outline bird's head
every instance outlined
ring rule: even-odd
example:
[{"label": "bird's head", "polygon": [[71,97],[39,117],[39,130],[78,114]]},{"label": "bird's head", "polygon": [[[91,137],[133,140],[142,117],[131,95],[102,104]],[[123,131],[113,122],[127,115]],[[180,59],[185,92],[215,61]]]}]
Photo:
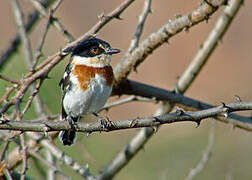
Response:
[{"label": "bird's head", "polygon": [[103,67],[109,65],[111,60],[111,55],[114,54],[118,53],[121,51],[118,49],[114,49],[106,42],[100,39],[96,38],[89,38],[82,41],[72,48],[71,53],[72,64],[81,64],[94,67]]}]

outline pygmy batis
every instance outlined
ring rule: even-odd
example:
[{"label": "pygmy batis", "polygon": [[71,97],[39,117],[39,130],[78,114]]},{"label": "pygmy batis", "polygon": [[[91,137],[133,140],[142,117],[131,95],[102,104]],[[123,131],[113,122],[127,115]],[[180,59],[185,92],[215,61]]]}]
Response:
[{"label": "pygmy batis", "polygon": [[111,60],[111,55],[121,52],[119,49],[114,49],[106,42],[100,39],[96,38],[89,38],[82,41],[75,46],[68,49],[71,53],[71,56],[69,64],[66,67],[64,75],[59,84],[61,86],[62,94],[62,100],[61,119],[68,121],[71,127],[69,130],[65,130],[60,132],[59,137],[63,145],[71,145],[75,142],[76,132],[74,125],[80,118],[89,114],[93,114],[97,116],[97,112],[103,107],[111,93],[114,80],[113,70],[110,64]]}]

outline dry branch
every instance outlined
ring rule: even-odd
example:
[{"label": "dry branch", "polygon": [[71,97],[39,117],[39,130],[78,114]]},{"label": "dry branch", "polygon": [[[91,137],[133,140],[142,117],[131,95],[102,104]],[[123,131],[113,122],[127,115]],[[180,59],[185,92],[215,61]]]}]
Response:
[{"label": "dry branch", "polygon": [[[8,47],[3,52],[1,55],[0,60],[0,70],[1,70],[3,66],[11,56],[12,55],[18,50],[18,46],[19,46],[21,41],[20,40],[20,35],[18,34],[16,34]],[[28,15],[29,18],[26,24],[25,25],[25,30],[27,33],[31,31],[33,27],[37,22],[39,19],[39,12],[35,10],[35,11]],[[47,8],[56,0],[42,0],[41,3],[45,8]]]},{"label": "dry branch", "polygon": [[170,21],[155,32],[153,33],[141,43],[140,43],[138,48],[137,48],[131,53],[127,55],[123,58],[121,60],[116,66],[114,70],[116,82],[119,83],[121,79],[126,78],[132,70],[136,70],[137,66],[141,63],[156,49],[168,41],[172,37],[182,31],[187,30],[197,24],[203,21],[208,19],[218,8],[220,6],[227,2],[224,0],[212,0],[208,1],[217,8],[213,8],[204,2],[200,7],[190,13],[187,14]]},{"label": "dry branch", "polygon": [[[99,175],[101,179],[111,178],[121,170],[137,153],[148,141],[152,137],[153,133],[159,129],[157,128],[154,129],[150,128],[143,128],[137,134],[118,154],[104,169],[102,173]],[[185,71],[189,72],[194,71],[195,75],[188,77],[189,73],[185,73],[179,80],[180,87],[176,88],[178,90],[182,93],[186,91],[186,90],[191,84],[196,77],[199,72],[208,58],[210,53],[214,50],[208,49],[206,45],[199,53],[206,55],[209,50],[208,56],[205,56],[205,59],[198,60],[195,57],[193,64]],[[235,121],[231,120],[223,119],[224,122],[231,122],[235,124],[235,126],[239,126],[251,130],[252,126],[242,122],[251,122],[251,118],[242,118],[234,114],[235,118],[239,118],[240,121]],[[233,2],[229,5],[233,8],[230,9],[237,9],[237,10],[231,11],[227,17],[227,23],[223,23],[227,26],[219,30],[224,30],[223,34],[219,34],[222,36],[227,28],[228,28],[231,21],[236,14],[238,10],[240,6],[239,4]],[[169,101],[165,101],[167,102],[163,102],[159,109],[157,110],[156,114],[162,114],[166,112],[170,112],[173,108],[174,104]],[[207,4],[214,9],[217,9],[214,7],[207,1]],[[196,57],[202,57],[197,55],[196,55]],[[208,51],[204,51],[205,48]],[[215,46],[210,47],[214,48]]]},{"label": "dry branch", "polygon": [[[181,110],[177,111],[173,113],[157,116],[144,118],[138,118],[126,120],[120,120],[112,121],[108,122],[106,129],[99,122],[91,123],[83,123],[79,122],[75,124],[76,130],[80,132],[87,132],[89,133],[97,131],[112,131],[116,130],[125,129],[145,127],[151,127],[163,124],[168,124],[178,122],[191,121],[195,122],[199,124],[201,120],[206,118],[220,116],[228,117],[230,113],[238,111],[252,110],[252,102],[233,102],[235,103],[225,104],[224,103],[220,106],[215,107],[203,110],[191,112],[185,112]],[[24,121],[13,121],[3,120],[0,125],[0,129],[10,130],[27,131],[47,132],[52,131],[68,130],[70,127],[69,123],[65,121],[44,121],[40,122],[28,121],[22,120]]]}]

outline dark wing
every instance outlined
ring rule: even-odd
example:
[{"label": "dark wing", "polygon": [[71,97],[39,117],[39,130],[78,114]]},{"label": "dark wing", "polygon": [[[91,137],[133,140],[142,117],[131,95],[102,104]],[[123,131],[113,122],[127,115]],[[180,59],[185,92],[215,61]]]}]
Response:
[{"label": "dark wing", "polygon": [[71,87],[70,87],[71,85],[69,79],[70,79],[71,67],[72,69],[71,64],[68,64],[66,67],[64,75],[62,79],[60,80],[59,85],[61,88],[62,94],[61,107],[61,111],[62,119],[64,119],[68,116],[67,115],[63,106],[63,101],[65,94],[68,89],[69,91]]}]

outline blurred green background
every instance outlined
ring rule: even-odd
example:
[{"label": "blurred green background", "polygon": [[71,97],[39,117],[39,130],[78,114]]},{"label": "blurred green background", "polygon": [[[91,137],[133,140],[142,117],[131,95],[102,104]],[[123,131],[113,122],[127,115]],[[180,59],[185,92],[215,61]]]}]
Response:
[{"label": "blurred green background", "polygon": [[[251,94],[252,86],[251,79],[252,35],[252,20],[252,1],[245,1],[245,5],[241,9],[224,38],[196,80],[186,93],[187,96],[213,104],[218,105],[222,102],[231,102],[235,100],[235,95],[239,95],[243,101],[251,101]],[[198,129],[194,123],[179,123],[163,126],[139,153],[115,178],[120,180],[137,179],[141,180],[146,179],[184,179],[192,168],[198,163],[208,142],[208,133],[211,126],[211,120],[204,120]],[[153,53],[138,69],[137,73],[132,73],[129,78],[166,89],[172,89],[178,78],[187,67],[200,45],[211,30],[220,12],[219,10],[208,22],[204,22],[192,28],[187,32],[183,32],[171,39],[169,44],[164,45]],[[252,179],[252,154],[251,133],[237,128],[233,129],[231,125],[217,122],[215,138],[212,155],[204,170],[196,176],[196,180],[203,179],[209,180],[216,179],[226,179],[230,176],[234,179],[248,180]],[[77,143],[71,147],[63,147],[56,139],[56,144],[65,152],[84,166],[88,163],[92,173],[97,173],[116,155],[139,130],[134,129],[105,133],[94,133],[87,137],[84,133],[78,133]],[[74,36],[78,37],[90,29],[97,21],[97,16],[103,12],[108,13],[123,1],[103,1],[99,0],[87,1],[80,0],[70,1],[64,0],[55,15]],[[133,3],[122,15],[123,21],[114,20],[107,25],[99,32],[98,37],[108,41],[113,47],[121,49],[121,54],[113,57],[113,66],[117,63],[127,50],[130,40],[134,34],[139,14],[142,10],[143,0]],[[184,14],[198,7],[199,0],[189,1],[185,0],[175,1],[158,0],[152,2],[152,13],[148,17],[143,34],[142,40],[178,14]],[[49,75],[51,78],[45,81],[39,93],[49,114],[55,114],[60,112],[60,91],[58,84],[69,58],[65,58]],[[142,116],[150,116],[158,108],[159,104],[143,103],[136,102],[113,108],[107,114],[111,120],[126,119]],[[0,53],[4,50],[17,31],[9,0],[3,0],[0,7],[0,32],[1,36],[0,47]],[[16,79],[25,74],[26,70],[23,53],[20,47],[19,53],[12,57],[1,73]],[[67,44],[62,36],[52,26],[47,37],[44,52],[46,56],[52,55]],[[30,35],[34,50],[37,46],[46,20],[42,19]],[[43,179],[43,172],[36,170],[35,165],[39,162],[30,161],[30,167],[28,173],[32,178]],[[59,163],[64,173],[75,179],[81,178],[76,173]],[[24,13],[31,12],[33,8],[28,1],[20,0]],[[30,119],[35,117],[33,106],[23,118]],[[8,85],[0,79],[0,96]],[[110,101],[117,100],[114,96]],[[43,164],[40,169],[44,168]]]}]

